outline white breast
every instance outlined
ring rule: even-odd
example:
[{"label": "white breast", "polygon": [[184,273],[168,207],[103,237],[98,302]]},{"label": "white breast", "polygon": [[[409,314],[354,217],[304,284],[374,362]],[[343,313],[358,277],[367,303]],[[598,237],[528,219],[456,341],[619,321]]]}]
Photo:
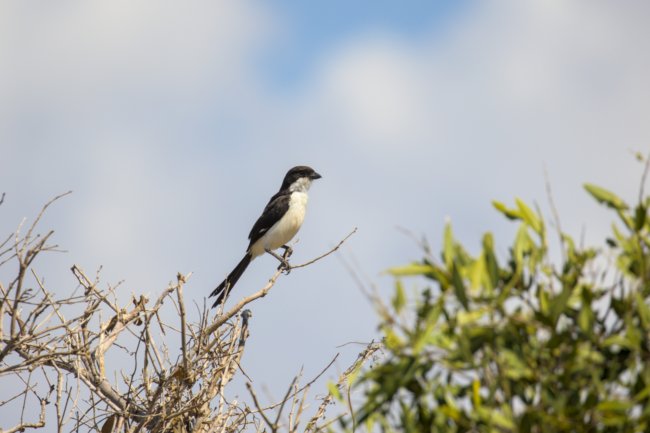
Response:
[{"label": "white breast", "polygon": [[308,198],[307,193],[294,191],[291,195],[288,210],[282,218],[271,227],[254,246],[255,251],[251,251],[254,256],[262,254],[265,249],[274,250],[288,243],[296,234],[300,228],[304,220]]}]

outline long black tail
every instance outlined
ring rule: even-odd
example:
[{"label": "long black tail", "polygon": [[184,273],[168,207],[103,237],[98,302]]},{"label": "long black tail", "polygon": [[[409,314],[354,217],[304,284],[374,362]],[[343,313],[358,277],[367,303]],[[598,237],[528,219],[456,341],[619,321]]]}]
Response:
[{"label": "long black tail", "polygon": [[236,267],[231,272],[224,281],[220,283],[217,287],[208,297],[217,296],[216,300],[212,306],[213,309],[222,302],[226,296],[228,296],[233,287],[244,272],[252,260],[252,255],[249,253],[246,254]]}]

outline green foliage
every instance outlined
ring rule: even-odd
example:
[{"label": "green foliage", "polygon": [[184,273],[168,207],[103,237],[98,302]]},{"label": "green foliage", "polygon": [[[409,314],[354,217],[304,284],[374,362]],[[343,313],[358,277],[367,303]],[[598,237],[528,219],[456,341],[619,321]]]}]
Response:
[{"label": "green foliage", "polygon": [[[650,229],[647,214],[649,199],[632,208],[612,192],[588,183],[584,188],[599,202],[614,210],[621,224],[615,226],[605,248],[580,248],[567,233],[562,233],[560,265],[553,264],[549,253],[546,224],[541,213],[517,199],[513,207],[493,201],[496,210],[520,224],[505,260],[498,260],[492,234],[485,233],[479,253],[471,256],[453,236],[451,225],[445,226],[440,260],[429,257],[419,262],[388,270],[396,279],[396,290],[390,306],[382,306],[381,330],[385,336],[386,357],[360,377],[357,386],[365,390],[364,402],[355,412],[355,425],[370,431],[425,432],[635,432],[650,431],[650,286],[648,276]],[[404,288],[403,277],[423,276],[431,285],[415,295]],[[350,419],[342,425],[352,427]]]}]

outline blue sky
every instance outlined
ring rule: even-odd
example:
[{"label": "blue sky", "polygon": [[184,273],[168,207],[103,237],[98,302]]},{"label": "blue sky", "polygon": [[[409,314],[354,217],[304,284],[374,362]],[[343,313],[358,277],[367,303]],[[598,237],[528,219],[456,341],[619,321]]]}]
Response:
[{"label": "blue sky", "polygon": [[[548,171],[565,231],[595,242],[610,229],[611,215],[588,198],[580,186],[587,181],[609,187],[630,201],[635,198],[642,168],[631,153],[648,151],[650,103],[650,7],[646,3],[597,1],[321,2],[192,1],[180,3],[149,0],[101,2],[2,2],[0,12],[0,188],[8,194],[0,210],[0,228],[7,235],[52,196],[71,189],[75,192],[51,210],[42,227],[55,229],[55,240],[68,252],[43,258],[35,267],[57,293],[66,294],[74,285],[68,269],[74,263],[92,273],[101,266],[104,284],[122,282],[120,295],[160,293],[178,271],[194,273],[184,294],[198,304],[239,260],[246,246],[246,234],[290,166],[311,164],[324,178],[313,186],[306,223],[300,233],[293,260],[301,262],[322,253],[355,227],[360,229],[339,255],[281,279],[270,295],[256,303],[244,368],[257,384],[266,384],[278,398],[302,365],[307,378],[317,373],[340,350],[340,370],[355,358],[357,347],[342,344],[376,337],[376,316],[341,261],[349,263],[387,297],[393,282],[382,273],[387,267],[421,257],[416,245],[395,227],[428,237],[437,251],[444,221],[449,217],[459,238],[475,249],[484,230],[494,231],[503,255],[514,228],[491,209],[490,200],[522,198],[549,212],[544,186],[544,166]],[[236,296],[251,293],[265,282],[276,266],[272,257],[256,261],[237,286]],[[416,290],[422,284],[408,281],[407,286]]]},{"label": "blue sky", "polygon": [[456,1],[415,1],[401,2],[393,1],[361,2],[337,1],[327,2],[277,1],[273,8],[285,24],[282,34],[282,43],[273,47],[265,57],[264,76],[282,89],[284,86],[292,88],[299,84],[317,66],[320,56],[356,37],[372,31],[391,32],[407,38],[417,38],[440,27],[444,28],[470,2],[466,0]]}]

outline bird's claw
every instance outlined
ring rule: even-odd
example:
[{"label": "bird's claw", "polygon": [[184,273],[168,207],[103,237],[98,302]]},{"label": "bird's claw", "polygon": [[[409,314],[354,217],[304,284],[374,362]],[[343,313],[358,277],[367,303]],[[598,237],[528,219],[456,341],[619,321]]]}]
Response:
[{"label": "bird's claw", "polygon": [[285,259],[283,259],[277,269],[282,271],[287,275],[289,274],[291,270],[291,266],[289,262]]},{"label": "bird's claw", "polygon": [[280,259],[280,264],[278,267],[278,271],[282,271],[287,275],[289,275],[289,272],[291,272],[291,264],[289,264],[289,261],[284,257],[283,256],[281,261]]},{"label": "bird's claw", "polygon": [[291,247],[287,245],[283,245],[282,247],[285,251],[283,255],[283,257],[285,260],[289,258],[292,255],[293,251],[292,247]]},{"label": "bird's claw", "polygon": [[280,265],[278,266],[277,270],[281,270],[288,274],[290,273],[291,267],[290,263],[289,263],[288,259],[292,252],[291,247],[286,246],[282,246],[285,250],[284,254],[281,256],[274,252],[268,249],[264,250],[268,253],[273,256],[279,261],[280,261]]},{"label": "bird's claw", "polygon": [[293,251],[291,247],[287,245],[283,245],[282,247],[284,251],[283,255],[279,258],[280,262],[281,262],[277,269],[280,270],[284,271],[287,275],[290,273],[291,269],[291,265],[290,265],[288,260],[291,255],[292,255]]}]

